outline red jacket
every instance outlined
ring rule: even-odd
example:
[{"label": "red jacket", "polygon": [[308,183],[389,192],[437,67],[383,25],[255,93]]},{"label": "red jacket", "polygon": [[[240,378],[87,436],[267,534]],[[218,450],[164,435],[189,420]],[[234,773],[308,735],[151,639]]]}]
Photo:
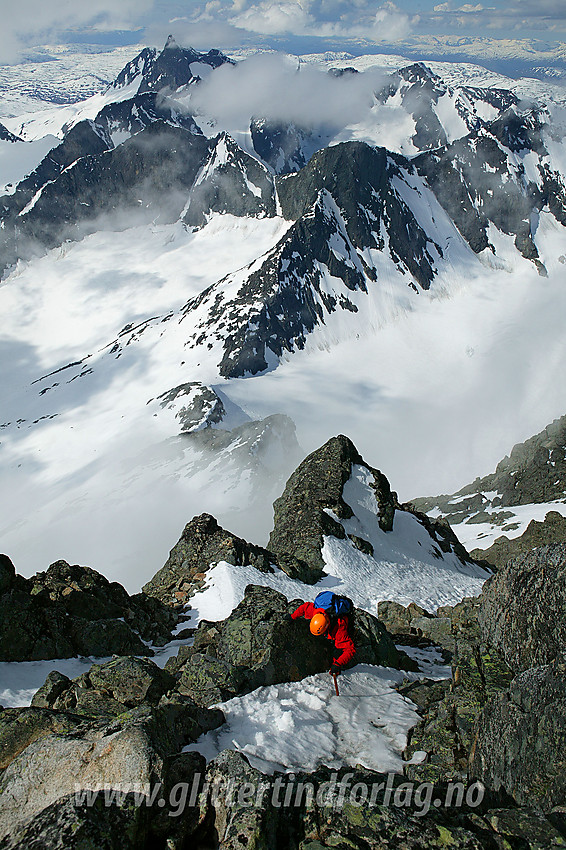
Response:
[{"label": "red jacket", "polygon": [[[326,634],[327,639],[332,640],[336,648],[342,651],[341,655],[333,662],[340,666],[344,666],[354,657],[356,650],[353,642],[348,632],[348,617],[340,617],[334,622],[332,622]],[[297,619],[302,616],[309,620],[313,617],[316,612],[323,610],[315,607],[311,602],[306,602],[299,606],[291,615],[293,619]]]}]

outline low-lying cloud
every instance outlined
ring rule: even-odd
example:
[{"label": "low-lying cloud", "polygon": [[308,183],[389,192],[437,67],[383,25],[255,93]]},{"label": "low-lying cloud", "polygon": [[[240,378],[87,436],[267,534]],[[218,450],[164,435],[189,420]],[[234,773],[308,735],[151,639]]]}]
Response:
[{"label": "low-lying cloud", "polygon": [[376,70],[358,74],[346,74],[337,77],[307,65],[302,65],[280,54],[265,53],[254,56],[234,66],[223,65],[192,91],[189,108],[193,114],[210,117],[216,121],[219,127],[231,131],[246,130],[252,117],[295,124],[303,128],[322,127],[341,128],[360,120],[374,104],[374,92],[383,81],[383,75]]}]

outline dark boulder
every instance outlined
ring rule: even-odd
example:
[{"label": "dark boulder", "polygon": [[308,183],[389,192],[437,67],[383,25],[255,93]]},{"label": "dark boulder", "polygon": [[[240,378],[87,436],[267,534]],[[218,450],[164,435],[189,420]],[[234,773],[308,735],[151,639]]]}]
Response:
[{"label": "dark boulder", "polygon": [[214,517],[208,514],[203,514],[194,518],[186,525],[178,542],[172,550],[166,564],[143,588],[144,593],[159,599],[166,604],[181,605],[205,584],[206,572],[210,566],[221,561],[236,565],[250,565],[264,572],[273,572],[271,565],[273,559],[270,553],[260,547],[249,543],[220,527]]},{"label": "dark boulder", "polygon": [[15,568],[10,558],[4,554],[0,554],[0,594],[6,592],[13,585],[16,573]]},{"label": "dark boulder", "polygon": [[89,670],[72,681],[56,673],[51,673],[44,684],[34,696],[32,705],[73,712],[80,715],[97,716],[117,716],[143,703],[156,705],[162,696],[175,687],[174,677],[148,659],[127,656],[115,658],[102,665],[93,665]]},{"label": "dark boulder", "polygon": [[179,620],[172,608],[142,593],[131,597],[119,583],[108,581],[104,576],[89,568],[57,561],[46,570],[26,580],[8,568],[9,559],[5,557],[3,575],[4,592],[0,592],[0,660],[13,661],[26,661],[82,655],[102,657],[117,654],[153,655],[153,651],[147,646],[147,641],[162,645],[171,639],[171,632]]},{"label": "dark boulder", "polygon": [[531,667],[547,664],[561,652],[566,644],[566,544],[554,544],[534,550],[510,562],[487,582],[482,593],[479,611],[479,620],[484,637],[501,651],[510,667],[515,671],[521,671]]},{"label": "dark boulder", "polygon": [[471,773],[496,791],[502,788],[519,803],[534,806],[548,813],[555,807],[563,807],[566,799],[566,653],[562,652],[548,665],[527,670],[516,677],[507,691],[492,698],[484,708],[480,717],[474,746],[471,756]]}]

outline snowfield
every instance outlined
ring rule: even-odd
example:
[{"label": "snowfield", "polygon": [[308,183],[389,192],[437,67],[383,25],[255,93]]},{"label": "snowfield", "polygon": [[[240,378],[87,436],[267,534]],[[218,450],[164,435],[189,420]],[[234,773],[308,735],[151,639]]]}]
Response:
[{"label": "snowfield", "polygon": [[332,678],[327,674],[311,676],[299,682],[259,688],[248,695],[219,704],[226,718],[226,723],[218,729],[204,735],[194,744],[185,747],[183,752],[198,751],[211,761],[224,749],[234,749],[244,754],[253,766],[265,773],[299,770],[309,772],[322,765],[332,768],[360,764],[370,769],[385,772],[402,772],[403,766],[401,755],[406,746],[408,730],[418,722],[419,717],[413,703],[396,692],[392,687],[407,675],[396,670],[359,664],[338,677],[340,695],[336,697]]}]

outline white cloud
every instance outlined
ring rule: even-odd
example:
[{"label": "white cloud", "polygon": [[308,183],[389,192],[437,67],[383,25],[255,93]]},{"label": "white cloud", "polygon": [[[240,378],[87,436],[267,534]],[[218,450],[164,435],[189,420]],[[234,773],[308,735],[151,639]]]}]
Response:
[{"label": "white cloud", "polygon": [[377,8],[374,0],[278,0],[212,0],[195,8],[189,20],[194,27],[206,22],[221,21],[245,32],[269,36],[282,35],[363,38],[375,42],[398,39],[408,34],[411,26],[411,18],[390,0],[386,0]]},{"label": "white cloud", "polygon": [[212,117],[219,127],[234,133],[246,131],[253,116],[295,123],[303,127],[324,126],[337,130],[362,119],[374,102],[373,93],[382,81],[381,74],[369,72],[357,75],[346,75],[337,78],[310,66],[301,66],[299,71],[296,64],[280,54],[266,53],[254,56],[234,66],[224,65],[192,91],[188,109],[194,113]]},{"label": "white cloud", "polygon": [[[0,60],[5,63],[15,60],[25,47],[47,42],[51,39],[57,38],[58,31],[89,27],[99,31],[134,28],[141,20],[143,15],[152,9],[154,0],[71,0],[18,0],[18,2],[10,2],[10,9],[4,11],[0,33]],[[8,4],[4,0],[3,7]]]}]

